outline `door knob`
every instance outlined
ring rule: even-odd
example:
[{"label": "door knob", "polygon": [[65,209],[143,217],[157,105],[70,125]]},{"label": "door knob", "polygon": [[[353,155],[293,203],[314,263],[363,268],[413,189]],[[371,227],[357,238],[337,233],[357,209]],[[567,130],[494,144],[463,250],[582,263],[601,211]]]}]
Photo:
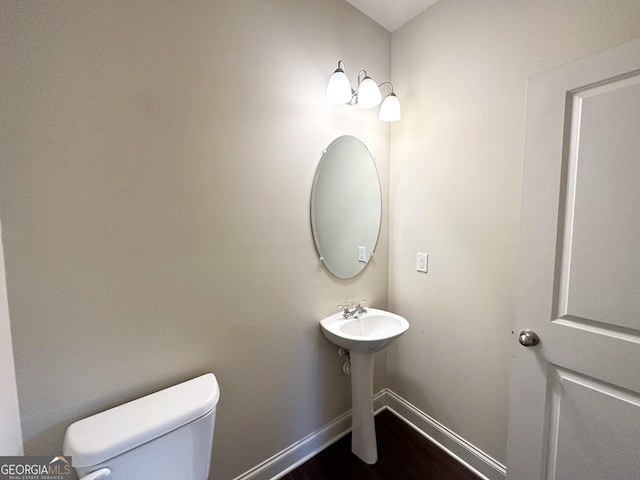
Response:
[{"label": "door knob", "polygon": [[529,347],[534,346],[540,343],[540,339],[538,335],[534,332],[530,330],[522,330],[519,335],[519,343],[525,347]]}]

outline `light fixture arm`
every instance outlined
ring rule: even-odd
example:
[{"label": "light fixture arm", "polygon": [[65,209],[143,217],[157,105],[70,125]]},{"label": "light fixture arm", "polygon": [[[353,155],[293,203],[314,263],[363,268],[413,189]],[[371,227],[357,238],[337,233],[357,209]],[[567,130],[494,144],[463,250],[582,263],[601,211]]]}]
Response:
[{"label": "light fixture arm", "polygon": [[357,86],[356,91],[359,89],[360,85],[362,82],[367,76],[367,74],[366,70],[362,69],[358,74],[358,88]]},{"label": "light fixture arm", "polygon": [[390,93],[394,93],[393,85],[389,82],[384,82],[378,85],[379,87],[380,88],[386,85],[388,85],[390,87],[391,91]]}]

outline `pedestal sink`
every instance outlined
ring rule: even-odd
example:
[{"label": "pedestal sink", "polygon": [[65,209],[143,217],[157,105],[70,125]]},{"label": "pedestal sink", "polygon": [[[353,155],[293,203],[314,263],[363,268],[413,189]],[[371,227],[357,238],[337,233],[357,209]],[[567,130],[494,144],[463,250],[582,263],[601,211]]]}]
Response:
[{"label": "pedestal sink", "polygon": [[352,452],[367,464],[374,464],[377,460],[377,450],[373,410],[373,376],[375,352],[380,351],[402,334],[410,327],[406,319],[398,315],[382,310],[370,308],[364,313],[355,318],[345,319],[343,313],[338,313],[320,321],[322,332],[328,340],[350,352],[351,368],[352,408]]}]

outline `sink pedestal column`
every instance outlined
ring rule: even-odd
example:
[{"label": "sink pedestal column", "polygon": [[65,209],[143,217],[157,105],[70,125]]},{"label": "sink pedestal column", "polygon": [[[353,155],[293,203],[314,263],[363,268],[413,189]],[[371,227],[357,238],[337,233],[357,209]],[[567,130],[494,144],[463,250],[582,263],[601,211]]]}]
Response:
[{"label": "sink pedestal column", "polygon": [[375,353],[360,353],[351,351],[350,355],[351,367],[352,409],[352,452],[367,464],[374,464],[377,460],[377,450],[373,406],[373,377]]}]

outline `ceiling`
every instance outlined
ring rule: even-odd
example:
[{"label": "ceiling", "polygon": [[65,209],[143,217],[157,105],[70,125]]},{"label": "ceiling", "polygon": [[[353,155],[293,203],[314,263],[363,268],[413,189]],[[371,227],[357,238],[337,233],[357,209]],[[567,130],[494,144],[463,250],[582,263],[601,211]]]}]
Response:
[{"label": "ceiling", "polygon": [[345,0],[354,6],[370,17],[389,31],[392,32],[436,2],[438,0]]}]

